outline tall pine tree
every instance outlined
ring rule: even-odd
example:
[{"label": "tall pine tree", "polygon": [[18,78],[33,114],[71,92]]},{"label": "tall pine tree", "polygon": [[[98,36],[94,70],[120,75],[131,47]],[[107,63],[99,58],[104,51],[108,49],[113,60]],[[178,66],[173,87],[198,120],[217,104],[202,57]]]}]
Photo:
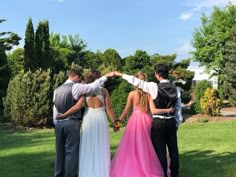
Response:
[{"label": "tall pine tree", "polygon": [[37,66],[35,55],[35,39],[34,30],[33,26],[32,19],[30,18],[27,24],[25,35],[25,39],[24,52],[24,67],[25,71],[29,70],[29,69],[33,70],[38,67]]},{"label": "tall pine tree", "polygon": [[50,50],[49,33],[49,26],[48,21],[42,21],[44,22],[39,22],[38,29],[37,27],[35,38],[35,45],[37,66],[39,68],[45,69],[49,67],[51,62],[50,61]]},{"label": "tall pine tree", "polygon": [[225,72],[225,77],[224,84],[225,92],[227,95],[231,104],[234,105],[236,105],[236,69],[235,71],[236,65],[236,28],[234,28],[234,31],[233,29],[231,40],[230,40],[226,42],[225,51],[225,57],[226,65],[224,70]]}]

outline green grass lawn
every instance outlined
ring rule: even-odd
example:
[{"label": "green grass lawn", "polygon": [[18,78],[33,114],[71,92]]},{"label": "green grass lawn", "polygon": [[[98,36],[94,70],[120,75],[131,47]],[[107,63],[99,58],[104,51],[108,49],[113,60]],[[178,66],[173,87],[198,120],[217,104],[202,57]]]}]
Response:
[{"label": "green grass lawn", "polygon": [[[225,121],[227,122],[207,123],[183,124],[178,132],[179,141],[180,159],[181,164],[180,171],[180,177],[236,177],[236,121]],[[34,130],[11,132],[0,132],[0,177],[52,177],[53,175],[55,149],[54,142],[54,129],[46,129],[44,130]],[[118,133],[111,132],[111,152],[113,156],[121,137],[123,130]]]}]

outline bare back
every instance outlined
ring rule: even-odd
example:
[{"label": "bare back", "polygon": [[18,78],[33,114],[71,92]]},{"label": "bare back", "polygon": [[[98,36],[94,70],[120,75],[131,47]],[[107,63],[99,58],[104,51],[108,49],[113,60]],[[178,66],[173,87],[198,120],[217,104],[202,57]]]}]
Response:
[{"label": "bare back", "polygon": [[90,95],[86,95],[86,102],[87,106],[94,109],[102,107],[104,107],[105,102],[104,99],[104,95],[102,89],[103,88],[98,88],[100,89],[97,89],[94,93]]}]

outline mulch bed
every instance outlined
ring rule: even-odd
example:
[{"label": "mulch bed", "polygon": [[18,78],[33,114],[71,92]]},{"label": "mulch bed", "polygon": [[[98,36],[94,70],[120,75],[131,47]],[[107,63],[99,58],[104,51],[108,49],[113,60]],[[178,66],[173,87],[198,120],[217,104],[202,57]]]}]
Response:
[{"label": "mulch bed", "polygon": [[234,118],[232,117],[224,117],[222,116],[216,117],[203,114],[198,114],[194,115],[184,115],[184,119],[185,119],[184,123],[188,123],[201,122],[215,122],[226,121],[231,120]]}]

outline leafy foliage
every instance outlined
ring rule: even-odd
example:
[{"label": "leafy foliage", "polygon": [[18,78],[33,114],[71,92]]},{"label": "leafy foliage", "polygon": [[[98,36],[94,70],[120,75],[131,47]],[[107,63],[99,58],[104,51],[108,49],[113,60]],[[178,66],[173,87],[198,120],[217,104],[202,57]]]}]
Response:
[{"label": "leafy foliage", "polygon": [[[0,113],[2,112],[3,108],[2,102],[2,98],[5,96],[8,84],[10,77],[10,69],[8,64],[7,57],[5,53],[7,50],[11,50],[14,45],[18,45],[21,38],[16,34],[11,32],[0,32]],[[1,23],[7,20],[4,19],[0,19],[0,23]]]},{"label": "leafy foliage", "polygon": [[236,105],[236,69],[235,71],[236,65],[236,28],[233,29],[231,40],[230,40],[226,42],[225,51],[225,55],[224,59],[226,60],[226,65],[224,69],[225,75],[224,85],[225,93],[228,97],[230,102],[232,105]]},{"label": "leafy foliage", "polygon": [[208,81],[204,80],[205,81],[202,81],[196,84],[196,86],[194,88],[194,92],[195,106],[194,104],[196,112],[201,113],[203,112],[200,102],[200,100],[204,95],[207,88],[211,88],[212,87]]},{"label": "leafy foliage", "polygon": [[205,114],[212,116],[218,116],[220,115],[221,103],[220,98],[219,100],[217,92],[216,90],[211,88],[207,88],[203,96],[200,100],[201,108]]},{"label": "leafy foliage", "polygon": [[12,53],[7,56],[9,65],[11,72],[11,78],[14,78],[18,73],[23,72],[24,72],[24,50],[23,48],[19,48],[15,50]]},{"label": "leafy foliage", "polygon": [[51,71],[49,70],[47,71],[37,70],[33,73],[30,71],[23,73],[18,74],[14,79],[10,81],[7,92],[7,96],[4,99],[4,110],[5,116],[10,118],[16,125],[31,126],[45,126],[49,120],[50,116],[49,115],[51,108],[49,96],[51,85],[51,77],[50,75]]},{"label": "leafy foliage", "polygon": [[37,67],[36,60],[35,41],[35,37],[33,25],[31,17],[28,21],[26,28],[25,35],[24,53],[24,67],[26,71],[30,69],[35,69],[33,68]]},{"label": "leafy foliage", "polygon": [[[111,96],[111,103],[113,107],[116,116],[118,119],[121,114],[122,114],[123,110],[125,107],[129,92],[130,92],[132,88],[133,87],[126,82],[127,81],[123,81],[112,91]],[[126,124],[128,120],[127,117],[124,121],[123,125],[127,125]]]},{"label": "leafy foliage", "polygon": [[201,18],[202,23],[201,27],[195,29],[192,42],[195,49],[192,53],[193,55],[193,60],[200,62],[201,65],[205,65],[209,69],[213,69],[218,76],[219,80],[218,83],[221,91],[220,94],[223,95],[223,83],[225,78],[225,74],[223,70],[227,61],[224,56],[225,51],[224,48],[227,40],[229,40],[232,29],[235,25],[236,10],[236,6],[230,3],[223,9],[218,8],[220,7],[214,7],[214,10],[208,18],[204,13]]}]

